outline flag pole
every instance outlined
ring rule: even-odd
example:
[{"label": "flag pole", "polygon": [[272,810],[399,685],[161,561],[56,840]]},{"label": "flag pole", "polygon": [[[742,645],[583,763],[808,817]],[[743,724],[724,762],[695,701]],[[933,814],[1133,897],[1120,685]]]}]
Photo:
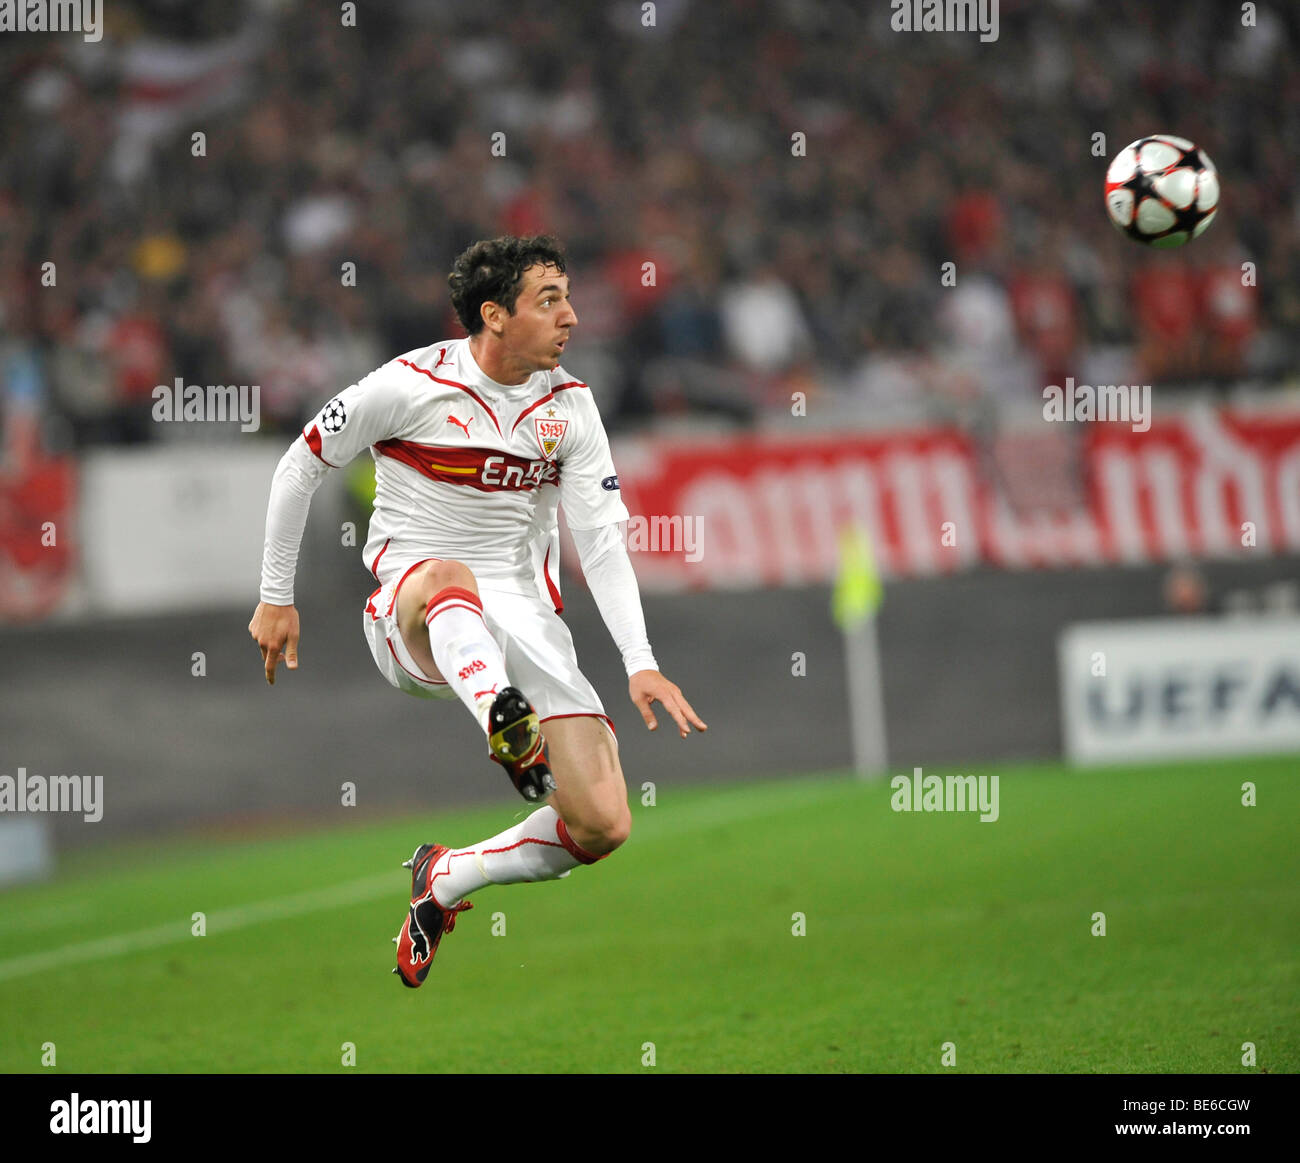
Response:
[{"label": "flag pole", "polygon": [[883,599],[883,591],[867,531],[860,526],[848,526],[840,534],[840,568],[832,599],[832,612],[844,638],[847,694],[855,773],[861,778],[879,777],[887,773],[887,745],[882,673],[877,626],[877,615]]}]

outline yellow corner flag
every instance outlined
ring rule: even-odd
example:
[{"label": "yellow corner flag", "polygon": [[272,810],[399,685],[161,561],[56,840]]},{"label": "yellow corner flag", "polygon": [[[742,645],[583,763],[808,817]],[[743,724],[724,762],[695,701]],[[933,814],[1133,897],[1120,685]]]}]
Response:
[{"label": "yellow corner flag", "polygon": [[869,534],[863,526],[848,525],[840,533],[840,567],[832,598],[832,611],[836,622],[842,630],[846,631],[860,625],[874,615],[882,603],[883,591],[875,563]]}]

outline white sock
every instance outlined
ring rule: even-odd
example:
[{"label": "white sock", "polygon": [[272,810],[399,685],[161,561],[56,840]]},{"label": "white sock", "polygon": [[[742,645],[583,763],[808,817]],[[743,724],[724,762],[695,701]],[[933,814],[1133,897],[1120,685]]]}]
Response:
[{"label": "white sock", "polygon": [[447,587],[435,595],[426,606],[426,618],[432,655],[442,675],[486,732],[488,711],[496,694],[509,685],[502,652],[483,621],[481,600],[472,591],[459,587]]},{"label": "white sock", "polygon": [[471,893],[489,884],[505,884],[547,880],[559,877],[581,864],[591,864],[601,858],[583,849],[574,842],[558,813],[548,805],[535,811],[519,824],[491,838],[470,847],[448,852],[436,863],[431,879],[435,899],[445,908],[449,908]]}]

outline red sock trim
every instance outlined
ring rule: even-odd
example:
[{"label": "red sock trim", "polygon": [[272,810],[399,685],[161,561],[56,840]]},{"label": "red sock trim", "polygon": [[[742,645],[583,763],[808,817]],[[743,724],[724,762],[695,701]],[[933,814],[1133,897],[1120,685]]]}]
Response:
[{"label": "red sock trim", "polygon": [[453,599],[471,604],[482,615],[482,604],[477,594],[465,588],[452,586],[444,588],[432,597],[426,605],[426,622],[433,616],[434,608],[442,603]]},{"label": "red sock trim", "polygon": [[587,865],[593,864],[606,858],[609,854],[608,852],[599,856],[589,852],[576,843],[572,838],[562,817],[557,823],[557,834],[565,849],[577,860],[582,864]]}]

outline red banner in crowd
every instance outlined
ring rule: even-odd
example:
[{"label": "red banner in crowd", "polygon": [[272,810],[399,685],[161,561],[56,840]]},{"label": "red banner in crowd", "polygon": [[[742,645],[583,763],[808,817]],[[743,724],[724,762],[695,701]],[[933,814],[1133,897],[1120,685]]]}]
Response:
[{"label": "red banner in crowd", "polygon": [[0,469],[0,622],[38,620],[51,614],[63,600],[72,581],[75,562],[72,543],[76,522],[77,491],[75,465],[70,457],[45,458],[33,456],[18,470]]},{"label": "red banner in crowd", "polygon": [[641,582],[646,589],[727,588],[824,582],[836,576],[841,529],[856,523],[870,532],[878,565],[885,576],[918,576],[990,565],[1008,568],[1061,567],[1153,562],[1184,557],[1239,557],[1300,552],[1300,413],[1260,415],[1206,407],[1163,416],[1141,433],[1122,423],[1043,424],[993,437],[974,436],[955,427],[881,433],[739,436],[698,442],[660,439],[624,442],[613,450],[631,520],[627,538]]}]

